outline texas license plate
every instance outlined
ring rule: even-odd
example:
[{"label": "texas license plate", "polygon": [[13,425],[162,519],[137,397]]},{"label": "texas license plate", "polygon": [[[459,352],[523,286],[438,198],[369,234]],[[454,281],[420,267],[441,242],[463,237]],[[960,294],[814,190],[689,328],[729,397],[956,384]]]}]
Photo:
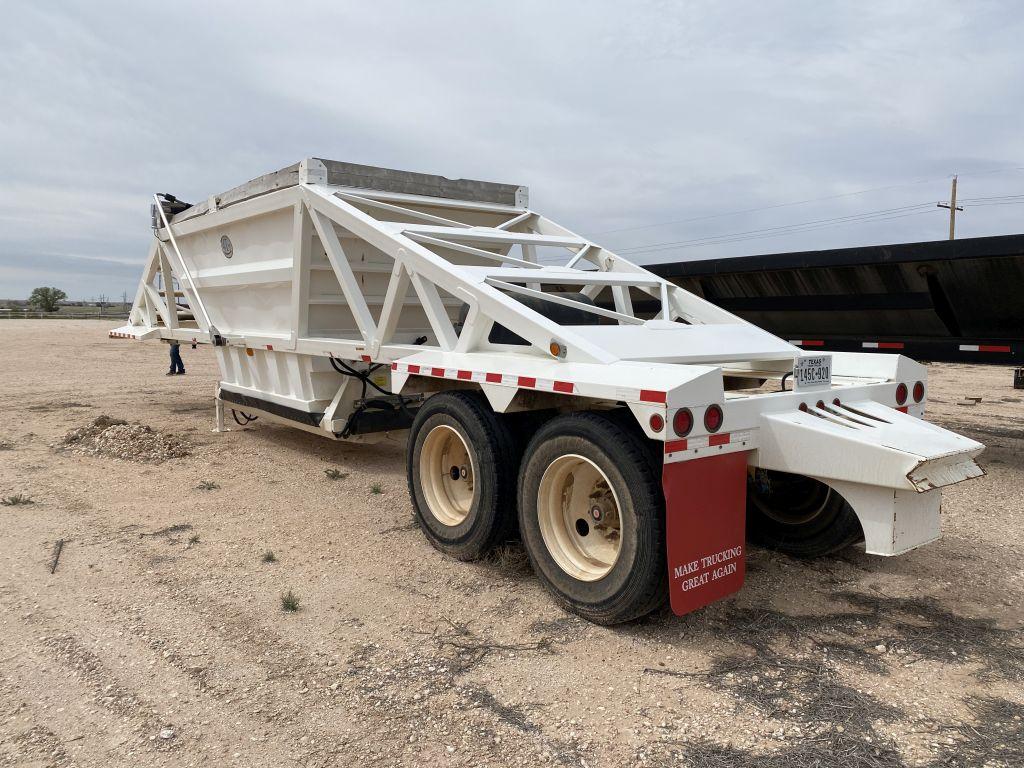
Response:
[{"label": "texas license plate", "polygon": [[820,355],[816,356],[803,356],[796,358],[794,369],[794,390],[809,390],[828,389],[831,385],[831,371],[832,359],[831,355]]}]

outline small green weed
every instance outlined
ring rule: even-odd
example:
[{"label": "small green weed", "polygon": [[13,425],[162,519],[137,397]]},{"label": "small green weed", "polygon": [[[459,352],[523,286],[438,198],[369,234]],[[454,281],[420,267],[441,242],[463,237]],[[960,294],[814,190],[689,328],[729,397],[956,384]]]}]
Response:
[{"label": "small green weed", "polygon": [[324,471],[327,477],[332,480],[340,480],[346,478],[349,474],[346,472],[341,472],[339,469],[331,468]]},{"label": "small green weed", "polygon": [[370,490],[372,494],[383,494],[383,488],[381,484],[375,483],[370,486]]},{"label": "small green weed", "polygon": [[261,561],[264,563],[277,563],[277,557],[272,550],[266,550],[261,557]]},{"label": "small green weed", "polygon": [[4,506],[15,506],[33,504],[35,503],[32,498],[24,494],[19,493],[0,499],[0,503]]},{"label": "small green weed", "polygon": [[197,490],[205,491],[209,491],[216,490],[220,488],[219,484],[213,481],[203,480],[196,487]]},{"label": "small green weed", "polygon": [[281,606],[283,611],[288,612],[298,612],[300,605],[300,601],[298,596],[290,589],[281,596]]}]

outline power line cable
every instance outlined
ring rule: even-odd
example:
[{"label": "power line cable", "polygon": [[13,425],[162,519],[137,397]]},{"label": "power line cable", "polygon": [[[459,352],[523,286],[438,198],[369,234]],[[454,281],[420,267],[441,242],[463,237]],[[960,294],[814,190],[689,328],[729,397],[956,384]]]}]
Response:
[{"label": "power line cable", "polygon": [[689,223],[788,207],[855,196],[880,191],[902,188],[945,180],[937,178],[932,178],[901,184],[871,188],[852,192],[818,197],[726,212],[695,217],[679,220],[606,230],[594,233],[595,236],[628,231],[633,231]]},{"label": "power line cable", "polygon": [[875,217],[918,209],[925,209],[932,210],[934,202],[925,202],[916,204],[846,215],[844,216],[812,220],[804,222],[796,222],[777,226],[737,232],[727,233],[686,240],[662,242],[624,248],[614,249],[618,252],[625,254],[644,252],[653,249],[658,249],[718,238],[751,235],[760,233],[806,227],[825,223],[861,220],[869,220]]},{"label": "power line cable", "polygon": [[998,205],[1015,205],[1024,204],[1024,200],[1009,200],[1005,201],[996,201],[972,203],[968,201],[963,201],[963,203],[969,207],[982,207]]},{"label": "power line cable", "polygon": [[[662,222],[600,231],[593,233],[593,237],[628,231],[635,231],[727,217],[812,203],[844,198],[875,192],[909,187],[927,183],[932,183],[949,179],[950,175],[940,178],[929,178],[901,184],[882,186],[846,193],[818,197],[720,213],[666,222]],[[962,176],[976,176],[1018,171],[1024,171],[1024,166],[995,169],[985,171],[974,171],[958,174]]]},{"label": "power line cable", "polygon": [[[645,255],[679,249],[700,247],[733,243],[814,231],[853,224],[862,222],[858,220],[828,223],[792,230],[762,233],[754,235],[730,237],[726,236],[721,238],[696,241],[655,249],[638,254],[629,254],[629,256]],[[868,221],[887,221],[932,213],[930,206],[929,209],[873,218]]]}]

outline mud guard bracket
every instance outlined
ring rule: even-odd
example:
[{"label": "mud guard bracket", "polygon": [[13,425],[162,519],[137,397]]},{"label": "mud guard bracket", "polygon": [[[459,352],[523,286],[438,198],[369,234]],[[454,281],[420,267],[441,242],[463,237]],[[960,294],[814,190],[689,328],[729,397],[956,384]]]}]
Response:
[{"label": "mud guard bracket", "polygon": [[668,462],[663,465],[663,488],[666,504],[666,529],[667,557],[671,608],[676,615],[683,615],[736,592],[743,586],[745,574],[745,537],[747,452],[740,451],[680,462]]}]

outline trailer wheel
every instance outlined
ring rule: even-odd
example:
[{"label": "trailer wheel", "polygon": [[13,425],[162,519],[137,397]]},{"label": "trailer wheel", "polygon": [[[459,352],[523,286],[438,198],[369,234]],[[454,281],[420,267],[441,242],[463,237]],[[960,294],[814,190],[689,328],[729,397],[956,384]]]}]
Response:
[{"label": "trailer wheel", "polygon": [[862,539],[863,533],[857,516],[845,499],[824,483],[809,477],[780,472],[757,469],[748,479],[747,524],[748,536],[754,543],[798,557],[817,557],[835,553]]},{"label": "trailer wheel", "polygon": [[419,410],[412,426],[407,451],[407,477],[416,517],[429,542],[438,549],[461,560],[477,560],[496,544],[513,536],[515,522],[514,497],[516,470],[514,443],[507,427],[477,392],[446,392],[429,397]]},{"label": "trailer wheel", "polygon": [[595,623],[614,624],[643,616],[663,604],[667,596],[665,556],[664,507],[657,475],[642,436],[597,413],[579,413],[558,417],[540,429],[528,446],[521,467],[519,485],[519,519],[521,536],[535,572],[561,605]]}]

